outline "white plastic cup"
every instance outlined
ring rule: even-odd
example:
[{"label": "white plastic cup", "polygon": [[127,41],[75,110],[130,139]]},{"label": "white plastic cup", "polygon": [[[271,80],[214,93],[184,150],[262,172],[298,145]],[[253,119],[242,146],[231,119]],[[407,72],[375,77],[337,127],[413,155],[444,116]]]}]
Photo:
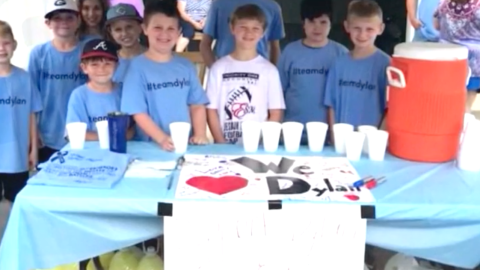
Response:
[{"label": "white plastic cup", "polygon": [[356,161],[360,160],[365,139],[366,136],[365,133],[357,132],[351,132],[351,133],[347,135],[345,143],[346,153],[347,159],[351,160],[352,161]]},{"label": "white plastic cup", "polygon": [[242,123],[242,136],[244,151],[247,152],[257,152],[258,150],[259,143],[261,134],[261,128],[262,126],[260,122],[250,121],[246,121]]},{"label": "white plastic cup", "polygon": [[282,128],[282,124],[281,124],[277,122],[272,122],[268,121],[262,123],[261,127],[262,139],[263,143],[264,151],[269,152],[276,152],[278,149],[280,136]]},{"label": "white plastic cup", "polygon": [[469,113],[465,113],[463,123],[463,129],[460,138],[460,143],[462,143],[466,130],[470,122],[476,120],[475,116],[473,114]]},{"label": "white plastic cup", "polygon": [[186,122],[174,122],[174,123],[169,124],[171,137],[174,145],[175,151],[175,153],[184,153],[187,151],[189,138],[190,136],[191,124]]},{"label": "white plastic cup", "polygon": [[108,121],[106,120],[102,121],[99,121],[95,123],[97,131],[99,142],[100,148],[103,149],[109,149],[109,138]]},{"label": "white plastic cup", "polygon": [[82,122],[71,122],[73,123],[68,123],[66,126],[68,138],[70,144],[70,148],[73,149],[82,149],[84,148],[86,133],[87,128],[87,124]]},{"label": "white plastic cup", "polygon": [[459,152],[457,158],[457,167],[462,170],[466,171],[475,172],[480,172],[480,143],[478,139],[480,136],[480,121],[475,119],[469,121],[469,123],[466,128],[463,140],[460,146]]},{"label": "white plastic cup", "polygon": [[346,138],[350,133],[354,132],[354,128],[353,125],[348,124],[344,123],[338,123],[333,125],[334,141],[335,146],[335,150],[337,154],[345,154],[346,152],[345,141],[346,143]]},{"label": "white plastic cup", "polygon": [[327,132],[328,130],[328,124],[321,122],[307,122],[306,126],[308,141],[309,150],[313,152],[319,152],[323,151],[324,146]]},{"label": "white plastic cup", "polygon": [[367,137],[369,142],[368,146],[369,148],[368,153],[369,151],[369,156],[370,160],[377,161],[383,161],[385,156],[386,150],[387,149],[388,137],[389,135],[387,131],[379,130],[375,131],[374,131],[367,133]]},{"label": "white plastic cup", "polygon": [[[378,130],[378,128],[374,126],[368,125],[360,125],[362,126],[358,126],[358,131],[365,134],[365,135],[369,132]],[[365,154],[368,154],[368,139],[366,138],[363,144],[362,152]]]},{"label": "white plastic cup", "polygon": [[304,126],[302,123],[294,122],[286,122],[282,124],[282,130],[284,142],[285,150],[288,152],[298,152],[300,145],[302,137]]}]

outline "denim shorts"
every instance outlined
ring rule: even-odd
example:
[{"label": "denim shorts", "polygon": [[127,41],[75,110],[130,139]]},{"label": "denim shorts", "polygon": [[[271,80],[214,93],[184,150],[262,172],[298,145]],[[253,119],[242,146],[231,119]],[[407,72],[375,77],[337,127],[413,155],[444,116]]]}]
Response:
[{"label": "denim shorts", "polygon": [[195,33],[195,28],[191,24],[186,21],[182,19],[180,21],[180,25],[182,29],[182,33],[183,37],[184,37],[190,40],[194,37]]}]

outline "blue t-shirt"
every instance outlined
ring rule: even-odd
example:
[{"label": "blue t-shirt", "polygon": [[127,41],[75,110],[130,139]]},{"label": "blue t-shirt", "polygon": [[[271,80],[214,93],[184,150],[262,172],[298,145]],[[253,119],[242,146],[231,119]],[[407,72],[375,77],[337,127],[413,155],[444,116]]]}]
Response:
[{"label": "blue t-shirt", "polygon": [[85,84],[75,89],[71,95],[68,105],[67,119],[66,123],[79,122],[87,123],[87,131],[92,132],[97,131],[95,123],[99,121],[107,120],[108,113],[115,112],[120,110],[120,105],[121,89],[118,84],[110,93],[102,93],[96,92],[89,88],[87,84]]},{"label": "blue t-shirt", "polygon": [[425,40],[432,41],[438,41],[439,37],[439,32],[435,28],[433,22],[433,18],[435,12],[439,6],[441,1],[439,0],[420,0],[418,5],[417,14],[418,20],[420,20],[422,24],[421,28],[418,30],[421,35]]},{"label": "blue t-shirt", "polygon": [[[131,60],[129,71],[126,76],[123,85],[121,105],[122,111],[131,115],[142,113],[147,113],[151,118],[166,134],[170,135],[169,125],[173,122],[191,122],[189,107],[191,105],[204,105],[208,104],[208,99],[198,79],[195,66],[186,59],[176,55],[169,61],[164,63],[156,62],[148,58],[143,54]],[[137,128],[137,133],[138,139],[145,140],[149,140],[148,136],[141,130]]]},{"label": "blue t-shirt", "polygon": [[58,150],[64,147],[67,143],[64,137],[65,125],[68,101],[73,90],[87,81],[87,76],[80,71],[80,59],[83,43],[79,43],[74,49],[68,52],[61,52],[52,46],[52,41],[34,47],[30,55],[28,70],[35,85],[39,90],[43,106],[43,110],[39,115],[39,132],[45,146]]},{"label": "blue t-shirt", "polygon": [[28,164],[29,142],[30,138],[29,125],[30,114],[41,111],[42,107],[38,91],[27,72],[17,67],[13,67],[12,71],[8,76],[0,77],[0,121],[3,127],[0,133],[0,173],[16,173],[28,171]]},{"label": "blue t-shirt", "polygon": [[258,53],[269,60],[268,49],[268,42],[282,39],[285,36],[281,8],[277,2],[270,0],[217,0],[213,1],[207,17],[205,26],[203,32],[216,40],[214,52],[216,57],[220,58],[229,54],[232,52],[235,46],[235,41],[230,29],[229,19],[231,15],[237,7],[248,4],[256,4],[263,10],[266,16],[267,27],[264,35],[258,44],[257,49]]},{"label": "blue t-shirt", "polygon": [[334,61],[340,56],[348,53],[348,50],[342,45],[334,41],[329,41],[324,47],[318,48],[309,47],[303,44],[302,39],[291,43],[285,47],[278,64],[278,67],[283,89],[286,106],[284,121],[292,121],[304,123],[315,121],[327,122],[327,107],[324,106],[323,101],[327,74]]},{"label": "blue t-shirt", "polygon": [[352,124],[353,126],[366,125],[372,125],[377,126],[386,107],[386,90],[387,86],[386,69],[390,62],[390,57],[383,52],[377,49],[377,51],[368,57],[360,59],[353,59],[349,53],[338,58],[330,69],[327,80],[324,103],[328,107],[334,108],[335,116],[335,122]]},{"label": "blue t-shirt", "polygon": [[112,82],[113,81],[117,83],[121,86],[122,86],[131,61],[133,59],[129,58],[119,58],[118,65],[112,78]]}]

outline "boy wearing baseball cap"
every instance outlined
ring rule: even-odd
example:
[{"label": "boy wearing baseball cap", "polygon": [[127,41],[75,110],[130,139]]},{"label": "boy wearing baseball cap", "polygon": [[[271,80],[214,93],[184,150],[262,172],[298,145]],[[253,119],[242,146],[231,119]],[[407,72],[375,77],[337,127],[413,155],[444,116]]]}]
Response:
[{"label": "boy wearing baseball cap", "polygon": [[[81,67],[83,71],[88,77],[88,82],[74,90],[68,103],[68,110],[66,123],[79,122],[87,123],[87,127],[86,140],[94,141],[99,139],[98,138],[95,122],[106,120],[108,113],[120,110],[120,105],[121,87],[112,81],[112,78],[118,62],[117,52],[114,44],[106,40],[99,39],[95,39],[87,42],[84,47],[81,57]],[[127,137],[130,139],[133,135],[133,128],[128,133]]]},{"label": "boy wearing baseball cap", "polygon": [[142,29],[141,28],[142,19],[133,5],[127,4],[118,4],[110,8],[107,13],[107,18],[106,25],[108,32],[113,39],[121,48],[117,51],[119,58],[118,66],[113,77],[113,81],[122,84],[129,65],[132,58],[144,52],[145,48],[141,45],[139,41]]},{"label": "boy wearing baseball cap", "polygon": [[66,141],[64,135],[68,101],[73,90],[77,87],[85,83],[87,77],[80,71],[80,56],[82,47],[77,38],[76,32],[80,24],[80,20],[77,5],[74,0],[47,0],[47,6],[45,18],[46,25],[52,30],[54,36],[52,40],[36,46],[31,52],[29,62],[28,70],[35,86],[39,89],[41,99],[44,109],[38,116],[39,128],[39,135],[41,139],[39,153],[39,163],[47,161],[51,155],[66,145]]}]

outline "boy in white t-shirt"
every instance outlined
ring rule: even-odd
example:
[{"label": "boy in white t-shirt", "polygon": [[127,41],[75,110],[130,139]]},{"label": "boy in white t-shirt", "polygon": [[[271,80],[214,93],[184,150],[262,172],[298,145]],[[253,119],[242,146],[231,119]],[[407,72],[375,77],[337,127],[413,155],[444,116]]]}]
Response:
[{"label": "boy in white t-shirt", "polygon": [[235,49],[231,54],[221,58],[211,67],[207,85],[207,93],[210,103],[207,107],[208,124],[213,136],[215,143],[236,143],[242,141],[241,122],[246,121],[270,121],[281,122],[285,105],[278,69],[268,60],[257,53],[257,44],[264,34],[266,23],[265,15],[259,6],[250,4],[238,7],[232,15],[230,21],[231,31],[235,39]]}]

